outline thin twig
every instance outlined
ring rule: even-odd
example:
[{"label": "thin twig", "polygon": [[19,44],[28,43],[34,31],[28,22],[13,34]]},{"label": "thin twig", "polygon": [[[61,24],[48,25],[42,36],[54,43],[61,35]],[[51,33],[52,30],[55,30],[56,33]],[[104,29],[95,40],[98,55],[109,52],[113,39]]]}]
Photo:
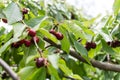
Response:
[{"label": "thin twig", "polygon": [[0,65],[4,68],[7,73],[8,71],[8,73],[12,78],[14,80],[20,80],[16,73],[12,70],[6,62],[0,58]]},{"label": "thin twig", "polygon": [[42,52],[39,47],[38,44],[37,44],[35,39],[33,39],[33,40],[38,51],[41,57],[43,57],[42,54]]}]

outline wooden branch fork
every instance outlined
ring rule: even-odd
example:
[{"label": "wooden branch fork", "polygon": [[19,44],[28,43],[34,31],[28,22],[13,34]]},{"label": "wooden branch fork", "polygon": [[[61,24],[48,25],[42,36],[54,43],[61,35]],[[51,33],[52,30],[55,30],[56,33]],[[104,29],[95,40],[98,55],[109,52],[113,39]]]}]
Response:
[{"label": "wooden branch fork", "polygon": [[[115,64],[107,62],[102,62],[92,59],[90,59],[90,61],[93,67],[94,67],[104,70],[112,71],[116,72],[120,72],[120,65]],[[71,49],[69,54],[80,61],[81,61],[88,64],[87,62],[83,57],[73,50],[72,51]],[[57,47],[57,48],[61,49],[61,45],[58,45],[51,40],[46,38],[44,38],[44,40],[53,46]]]}]

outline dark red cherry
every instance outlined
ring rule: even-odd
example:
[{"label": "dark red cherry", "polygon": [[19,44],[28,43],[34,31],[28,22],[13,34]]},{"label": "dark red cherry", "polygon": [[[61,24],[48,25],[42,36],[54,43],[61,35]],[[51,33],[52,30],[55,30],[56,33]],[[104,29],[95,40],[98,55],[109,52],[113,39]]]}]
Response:
[{"label": "dark red cherry", "polygon": [[96,43],[92,42],[91,43],[91,48],[95,49],[96,47]]},{"label": "dark red cherry", "polygon": [[58,32],[57,31],[55,35],[58,40],[62,40],[64,36],[63,35],[62,33]]},{"label": "dark red cherry", "polygon": [[17,42],[14,43],[13,42],[11,46],[15,48],[17,48],[21,45]]},{"label": "dark red cherry", "polygon": [[25,39],[23,39],[18,42],[18,43],[23,44],[24,44]]},{"label": "dark red cherry", "polygon": [[36,66],[39,68],[43,66],[44,66],[45,59],[43,58],[37,58],[36,61]]},{"label": "dark red cherry", "polygon": [[53,29],[52,28],[49,32],[54,35],[56,34],[56,31]]},{"label": "dark red cherry", "polygon": [[2,21],[5,23],[9,22],[7,20],[7,19],[2,18]]},{"label": "dark red cherry", "polygon": [[24,40],[24,43],[26,47],[29,47],[31,45],[31,41],[29,40]]},{"label": "dark red cherry", "polygon": [[28,35],[31,35],[29,36],[34,37],[36,35],[36,31],[32,29],[29,29],[28,31]]},{"label": "dark red cherry", "polygon": [[23,8],[22,11],[23,14],[27,14],[28,13],[28,9],[27,8]]},{"label": "dark red cherry", "polygon": [[39,41],[39,37],[35,36],[31,38],[33,39],[31,40],[32,42],[36,41],[37,44]]}]

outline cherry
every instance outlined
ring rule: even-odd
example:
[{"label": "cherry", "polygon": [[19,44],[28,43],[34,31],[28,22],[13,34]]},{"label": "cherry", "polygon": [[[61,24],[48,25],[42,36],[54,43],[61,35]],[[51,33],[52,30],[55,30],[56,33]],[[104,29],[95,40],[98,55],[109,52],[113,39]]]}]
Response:
[{"label": "cherry", "polygon": [[32,29],[27,30],[29,31],[28,34],[29,35],[32,37],[34,37],[36,35],[36,31]]},{"label": "cherry", "polygon": [[62,33],[58,32],[57,31],[55,35],[58,40],[62,40],[64,36],[63,35]]},{"label": "cherry", "polygon": [[23,15],[28,13],[28,9],[27,8],[23,8],[22,11]]},{"label": "cherry", "polygon": [[13,42],[11,46],[15,48],[17,48],[21,45],[17,42],[14,43]]},{"label": "cherry", "polygon": [[36,66],[39,68],[43,66],[44,66],[45,58],[36,58]]},{"label": "cherry", "polygon": [[56,31],[53,29],[52,28],[49,32],[54,35],[56,34]]},{"label": "cherry", "polygon": [[20,40],[18,43],[22,44],[20,45],[24,44],[25,39]]},{"label": "cherry", "polygon": [[92,42],[91,43],[91,48],[95,49],[96,47],[96,43]]},{"label": "cherry", "polygon": [[4,79],[9,77],[8,76],[6,72],[3,72],[1,76],[3,76],[0,78]]},{"label": "cherry", "polygon": [[96,48],[96,43],[92,42],[87,42],[85,46],[85,48],[89,51],[91,48],[94,49]]},{"label": "cherry", "polygon": [[29,47],[31,45],[31,41],[29,40],[24,40],[24,43],[26,47]]},{"label": "cherry", "polygon": [[39,41],[39,37],[35,36],[33,37],[32,38],[32,42],[36,41],[37,44]]},{"label": "cherry", "polygon": [[120,46],[120,41],[116,40],[111,42],[111,47],[115,48]]},{"label": "cherry", "polygon": [[7,23],[7,19],[3,18],[2,17],[2,21],[5,23]]},{"label": "cherry", "polygon": [[57,32],[53,29],[52,28],[49,32],[55,36],[58,40],[62,40],[63,38],[64,37],[62,33],[58,32]]}]

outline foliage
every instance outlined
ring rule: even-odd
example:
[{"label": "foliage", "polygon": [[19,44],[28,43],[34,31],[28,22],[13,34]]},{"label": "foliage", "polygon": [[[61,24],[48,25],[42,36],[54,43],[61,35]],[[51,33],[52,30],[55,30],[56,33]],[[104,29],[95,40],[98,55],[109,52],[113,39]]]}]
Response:
[{"label": "foliage", "polygon": [[[39,0],[38,2],[27,0],[14,0],[12,1],[0,2],[0,14],[1,22],[3,18],[7,20],[7,24],[11,25],[13,28],[10,32],[6,32],[5,28],[4,27],[0,27],[0,56],[3,60],[9,64],[18,75],[20,78],[20,80],[44,80],[48,79],[53,80],[73,80],[71,79],[80,80],[119,80],[120,74],[116,72],[108,71],[101,70],[92,66],[89,59],[93,59],[104,62],[108,62],[118,64],[120,63],[120,28],[120,24],[119,26],[120,20],[119,14],[120,6],[120,0],[115,0],[113,7],[114,13],[105,17],[98,23],[96,23],[97,17],[89,20],[85,18],[81,14],[77,14],[76,8],[72,8],[68,6],[63,2],[65,1],[54,1],[46,3],[46,0]],[[74,58],[69,54],[71,48],[72,49],[74,50],[86,60],[88,64],[86,64]],[[55,47],[54,45],[50,44],[44,40],[44,38],[48,38],[49,39],[55,43],[61,45],[61,50]],[[37,64],[36,59],[40,58],[40,57],[44,58],[44,65],[38,64],[42,67],[39,67],[35,64]],[[89,45],[87,45],[87,41],[95,44],[95,47],[91,46],[91,48],[87,49]],[[35,31],[34,35],[38,38],[33,37],[35,36],[30,36],[31,33],[28,32],[33,29]],[[24,15],[22,9],[24,8],[28,10]],[[4,70],[1,66],[0,69],[1,75],[1,77]],[[20,43],[20,41],[25,39],[24,43]],[[51,29],[55,30],[55,32],[50,32]],[[100,27],[98,28],[93,26],[97,26],[100,25]],[[6,78],[11,80],[10,76]],[[109,61],[107,56],[109,56]]]}]

